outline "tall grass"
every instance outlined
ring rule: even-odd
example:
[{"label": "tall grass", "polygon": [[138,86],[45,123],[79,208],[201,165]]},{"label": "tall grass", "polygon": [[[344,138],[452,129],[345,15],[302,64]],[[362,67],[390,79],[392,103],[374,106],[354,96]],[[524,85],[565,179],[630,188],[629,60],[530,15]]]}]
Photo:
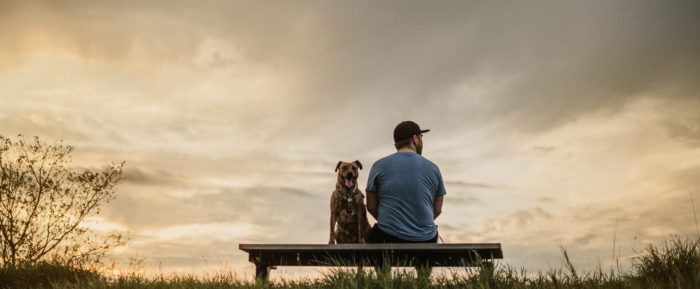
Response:
[{"label": "tall grass", "polygon": [[562,252],[566,266],[562,269],[551,270],[533,275],[529,274],[523,269],[518,269],[502,264],[496,264],[495,268],[488,266],[459,268],[428,279],[407,270],[398,270],[394,271],[382,270],[378,273],[368,267],[362,270],[335,268],[324,274],[321,278],[293,281],[281,280],[266,284],[242,280],[230,273],[200,276],[183,274],[152,277],[148,278],[138,274],[132,274],[110,277],[92,270],[78,269],[49,264],[26,265],[13,268],[0,268],[0,288],[23,288],[32,289],[55,288],[78,289],[168,289],[191,288],[197,289],[234,288],[322,288],[361,289],[448,288],[484,289],[498,288],[509,289],[552,289],[556,288],[597,289],[671,289],[700,288],[700,239],[682,239],[675,237],[657,246],[650,245],[633,260],[632,269],[629,273],[605,273],[601,270],[589,273],[576,271],[563,247]]},{"label": "tall grass", "polygon": [[700,288],[700,238],[694,239],[686,239],[674,238],[658,246],[650,246],[639,256],[635,258],[634,265],[634,276],[647,288]]},{"label": "tall grass", "polygon": [[22,264],[12,267],[0,267],[0,288],[50,288],[54,284],[67,284],[79,282],[86,280],[96,280],[104,277],[94,270],[64,266],[46,262],[41,262],[34,264]]}]

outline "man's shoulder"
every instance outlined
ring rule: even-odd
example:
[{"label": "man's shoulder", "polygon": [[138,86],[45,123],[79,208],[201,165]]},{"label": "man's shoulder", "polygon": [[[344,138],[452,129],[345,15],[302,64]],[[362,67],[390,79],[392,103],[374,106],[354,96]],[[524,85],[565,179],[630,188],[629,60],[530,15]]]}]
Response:
[{"label": "man's shoulder", "polygon": [[424,163],[422,167],[423,167],[424,171],[429,172],[435,173],[439,175],[441,174],[438,165],[433,162],[430,160],[422,156],[421,157],[421,158],[423,162]]},{"label": "man's shoulder", "polygon": [[426,163],[426,164],[435,169],[439,169],[438,168],[437,164],[436,164],[430,160],[424,157],[422,157],[423,159]]},{"label": "man's shoulder", "polygon": [[394,162],[403,161],[418,160],[419,162],[423,162],[430,165],[430,166],[437,167],[437,165],[428,159],[421,155],[416,153],[398,152],[386,156],[378,160],[374,163],[375,165],[380,164],[392,163]]},{"label": "man's shoulder", "polygon": [[377,167],[388,164],[394,162],[396,154],[397,153],[394,153],[386,156],[374,162],[373,167]]},{"label": "man's shoulder", "polygon": [[427,166],[437,168],[437,165],[433,162],[424,156],[419,154],[415,154],[415,158],[419,160],[419,162],[420,162]]},{"label": "man's shoulder", "polygon": [[381,168],[389,166],[401,165],[407,162],[415,164],[421,164],[422,162],[422,167],[431,169],[439,171],[438,166],[433,162],[421,155],[416,153],[393,153],[382,158],[376,161],[372,166],[374,168]]}]

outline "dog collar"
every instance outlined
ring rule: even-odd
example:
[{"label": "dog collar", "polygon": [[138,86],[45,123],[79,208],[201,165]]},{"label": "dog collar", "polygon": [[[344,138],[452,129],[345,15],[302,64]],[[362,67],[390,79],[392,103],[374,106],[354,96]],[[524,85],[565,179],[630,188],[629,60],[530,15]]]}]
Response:
[{"label": "dog collar", "polygon": [[346,198],[348,203],[351,203],[352,201],[353,193],[355,192],[357,185],[353,185],[355,186],[351,187],[349,193],[347,194],[347,198]]}]

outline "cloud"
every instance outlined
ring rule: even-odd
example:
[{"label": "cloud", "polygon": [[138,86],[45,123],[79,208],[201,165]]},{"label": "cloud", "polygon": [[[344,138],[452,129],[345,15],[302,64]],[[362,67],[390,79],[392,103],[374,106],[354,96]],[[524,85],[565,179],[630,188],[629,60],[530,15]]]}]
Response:
[{"label": "cloud", "polygon": [[586,247],[590,241],[591,242],[594,239],[598,237],[598,235],[594,233],[589,233],[575,238],[573,241],[574,245],[580,248],[582,247]]},{"label": "cloud", "polygon": [[536,199],[537,202],[544,203],[549,203],[556,202],[556,199],[548,197],[540,197]]},{"label": "cloud", "polygon": [[[654,1],[598,4],[578,3],[516,4],[507,8],[498,3],[445,3],[427,6],[419,2],[400,5],[372,3],[353,4],[313,2],[298,7],[284,4],[229,3],[194,7],[185,3],[168,3],[169,9],[160,9],[157,3],[122,2],[118,5],[109,2],[72,4],[10,4],[13,17],[5,21],[29,23],[29,19],[44,19],[29,26],[47,33],[49,47],[63,47],[84,57],[118,61],[191,65],[219,58],[236,72],[226,78],[235,80],[240,73],[255,75],[258,67],[267,72],[274,67],[273,79],[289,92],[263,101],[265,107],[246,101],[239,104],[255,107],[255,112],[272,113],[266,117],[289,117],[303,109],[306,113],[295,120],[296,126],[267,124],[273,135],[293,136],[314,125],[318,128],[309,135],[341,139],[345,135],[335,128],[359,122],[359,127],[370,128],[371,124],[421,115],[424,122],[481,125],[497,119],[505,120],[511,129],[546,129],[573,120],[582,113],[594,110],[614,111],[648,91],[664,93],[664,97],[687,101],[699,87],[690,75],[698,74],[699,29],[694,20],[699,8],[696,3],[658,3]],[[298,101],[279,110],[268,110],[284,99]],[[15,32],[13,36],[28,42],[37,38],[34,34]],[[217,107],[231,109],[232,97],[217,103]],[[481,82],[492,86],[475,90]],[[229,95],[240,95],[233,90],[227,89]],[[379,138],[379,131],[367,134]],[[287,87],[288,80],[298,84]]]},{"label": "cloud", "polygon": [[681,190],[685,189],[692,192],[700,192],[700,165],[693,165],[693,166],[681,169],[676,172],[674,176],[674,180],[678,185],[677,189]]},{"label": "cloud", "polygon": [[[116,198],[104,211],[105,217],[121,223],[138,232],[160,229],[173,225],[184,226],[195,223],[211,224],[224,223],[234,221],[253,225],[263,228],[275,228],[283,231],[285,224],[290,224],[306,226],[317,223],[324,223],[326,210],[313,211],[303,210],[307,206],[312,205],[316,208],[323,207],[319,203],[325,204],[327,200],[307,192],[290,188],[266,187],[236,188],[214,188],[208,193],[202,191],[192,194],[182,194],[173,191],[178,188],[173,186],[157,187],[140,187],[126,186],[119,191]],[[189,184],[196,190],[205,186]],[[313,223],[304,223],[309,221]]]},{"label": "cloud", "polygon": [[689,146],[689,147],[696,148],[700,146],[700,126],[697,124],[700,123],[700,116],[698,115],[696,107],[700,106],[700,99],[696,98],[691,101],[680,103],[666,103],[661,109],[666,112],[669,112],[668,117],[662,123],[671,138],[683,142]]},{"label": "cloud", "polygon": [[175,174],[171,172],[163,170],[147,171],[148,170],[137,168],[139,167],[128,166],[123,170],[122,177],[122,181],[126,183],[131,183],[149,185],[170,185],[175,186],[182,185],[184,182],[185,176]]},{"label": "cloud", "polygon": [[456,181],[446,181],[444,182],[446,186],[450,186],[461,187],[479,189],[488,189],[496,187],[493,185],[481,183],[472,182]]},{"label": "cloud", "polygon": [[145,236],[156,239],[159,242],[163,241],[180,242],[202,242],[203,240],[210,241],[229,241],[242,239],[253,234],[256,230],[254,225],[246,223],[199,223],[179,225],[170,226],[144,232]]},{"label": "cloud", "polygon": [[540,207],[529,209],[516,211],[505,217],[491,221],[486,225],[485,230],[488,231],[505,231],[525,227],[536,221],[543,222],[552,218],[552,215]]},{"label": "cloud", "polygon": [[99,232],[103,233],[116,231],[121,232],[127,231],[128,229],[127,227],[121,224],[118,224],[107,221],[105,218],[98,216],[93,216],[85,219],[81,224],[83,227]]},{"label": "cloud", "polygon": [[58,113],[54,111],[43,111],[32,109],[24,109],[21,107],[15,107],[13,111],[0,111],[0,121],[2,124],[2,129],[1,133],[9,137],[13,137],[20,134],[35,136],[41,135],[47,141],[51,141],[60,139],[81,140],[87,140],[91,139],[89,134],[72,125],[72,120],[67,116],[62,113]]},{"label": "cloud", "polygon": [[535,151],[542,154],[547,154],[552,152],[556,149],[555,147],[547,146],[536,146],[532,149]]},{"label": "cloud", "polygon": [[668,130],[671,136],[674,138],[680,139],[686,142],[691,146],[696,147],[700,146],[700,128],[698,128],[697,123],[686,123],[679,121],[677,122],[670,122],[668,125]]}]

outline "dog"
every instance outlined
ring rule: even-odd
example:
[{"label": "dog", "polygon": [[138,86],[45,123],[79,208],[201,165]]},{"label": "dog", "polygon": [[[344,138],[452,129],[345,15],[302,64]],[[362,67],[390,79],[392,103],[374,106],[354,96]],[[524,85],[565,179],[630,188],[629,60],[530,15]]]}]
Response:
[{"label": "dog", "polygon": [[337,172],[337,180],[335,189],[332,194],[330,205],[331,212],[330,223],[330,233],[329,244],[356,243],[365,243],[367,233],[370,227],[367,217],[367,212],[364,200],[364,196],[358,188],[357,179],[362,168],[362,164],[357,160],[350,162],[339,161],[334,171]]}]

